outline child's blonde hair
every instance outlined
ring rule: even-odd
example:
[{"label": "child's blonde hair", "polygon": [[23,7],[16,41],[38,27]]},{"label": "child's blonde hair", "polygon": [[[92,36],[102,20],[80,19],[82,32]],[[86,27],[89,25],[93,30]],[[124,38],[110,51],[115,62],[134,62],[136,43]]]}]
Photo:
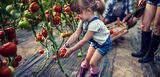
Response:
[{"label": "child's blonde hair", "polygon": [[[71,5],[72,12],[73,11],[77,13],[83,12],[81,11],[88,8],[92,8],[91,9],[93,12],[96,11],[101,14],[102,14],[105,8],[104,6],[98,7],[96,1],[97,0],[73,0],[72,4]],[[101,0],[98,1],[103,2]]]}]

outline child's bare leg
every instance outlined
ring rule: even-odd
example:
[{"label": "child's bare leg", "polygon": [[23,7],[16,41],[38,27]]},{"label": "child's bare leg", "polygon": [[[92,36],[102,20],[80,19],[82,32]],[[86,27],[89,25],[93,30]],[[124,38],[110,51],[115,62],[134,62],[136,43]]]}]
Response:
[{"label": "child's bare leg", "polygon": [[[91,74],[92,76],[91,77],[93,76],[93,77],[98,77],[99,72],[100,73],[100,68],[98,67],[98,62],[100,62],[101,59],[103,56],[99,53],[97,49],[93,55],[90,61],[90,67],[92,68],[90,70],[91,71]],[[93,75],[94,75],[94,76]]]},{"label": "child's bare leg", "polygon": [[88,65],[87,68],[89,65],[89,62],[94,53],[96,49],[94,48],[90,45],[88,49],[87,54],[84,60],[81,65],[82,66],[84,66],[85,65],[86,67],[86,63]]},{"label": "child's bare leg", "polygon": [[88,49],[88,51],[85,59],[81,64],[80,72],[79,77],[85,77],[86,71],[88,70],[89,66],[89,62],[92,56],[96,49],[94,48],[90,45]]}]

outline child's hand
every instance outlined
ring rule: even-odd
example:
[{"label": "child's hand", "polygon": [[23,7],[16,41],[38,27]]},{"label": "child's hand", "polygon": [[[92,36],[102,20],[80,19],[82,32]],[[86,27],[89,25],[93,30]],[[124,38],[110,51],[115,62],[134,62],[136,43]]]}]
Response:
[{"label": "child's hand", "polygon": [[63,57],[66,58],[70,56],[72,52],[71,48],[66,48],[67,51]]},{"label": "child's hand", "polygon": [[64,45],[59,49],[61,52],[62,49],[66,49],[66,46]]}]

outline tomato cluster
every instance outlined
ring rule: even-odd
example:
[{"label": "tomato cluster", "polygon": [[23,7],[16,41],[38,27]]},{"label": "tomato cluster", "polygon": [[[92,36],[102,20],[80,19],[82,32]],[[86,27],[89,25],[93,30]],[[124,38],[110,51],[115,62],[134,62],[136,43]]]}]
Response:
[{"label": "tomato cluster", "polygon": [[59,5],[55,6],[53,6],[53,12],[54,10],[53,15],[50,15],[50,14],[49,10],[46,10],[45,13],[47,21],[50,22],[50,16],[54,17],[53,18],[53,23],[54,25],[58,25],[59,24],[61,19],[60,20],[60,16],[61,10]]},{"label": "tomato cluster", "polygon": [[68,37],[72,35],[72,32],[62,32],[60,35],[60,37],[64,38]]}]

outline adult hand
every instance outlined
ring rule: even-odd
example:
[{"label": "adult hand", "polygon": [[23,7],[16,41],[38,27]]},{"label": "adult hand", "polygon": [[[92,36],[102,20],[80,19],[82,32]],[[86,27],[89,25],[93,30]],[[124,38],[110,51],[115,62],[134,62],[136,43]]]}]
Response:
[{"label": "adult hand", "polygon": [[138,6],[144,3],[146,0],[138,0]]}]

